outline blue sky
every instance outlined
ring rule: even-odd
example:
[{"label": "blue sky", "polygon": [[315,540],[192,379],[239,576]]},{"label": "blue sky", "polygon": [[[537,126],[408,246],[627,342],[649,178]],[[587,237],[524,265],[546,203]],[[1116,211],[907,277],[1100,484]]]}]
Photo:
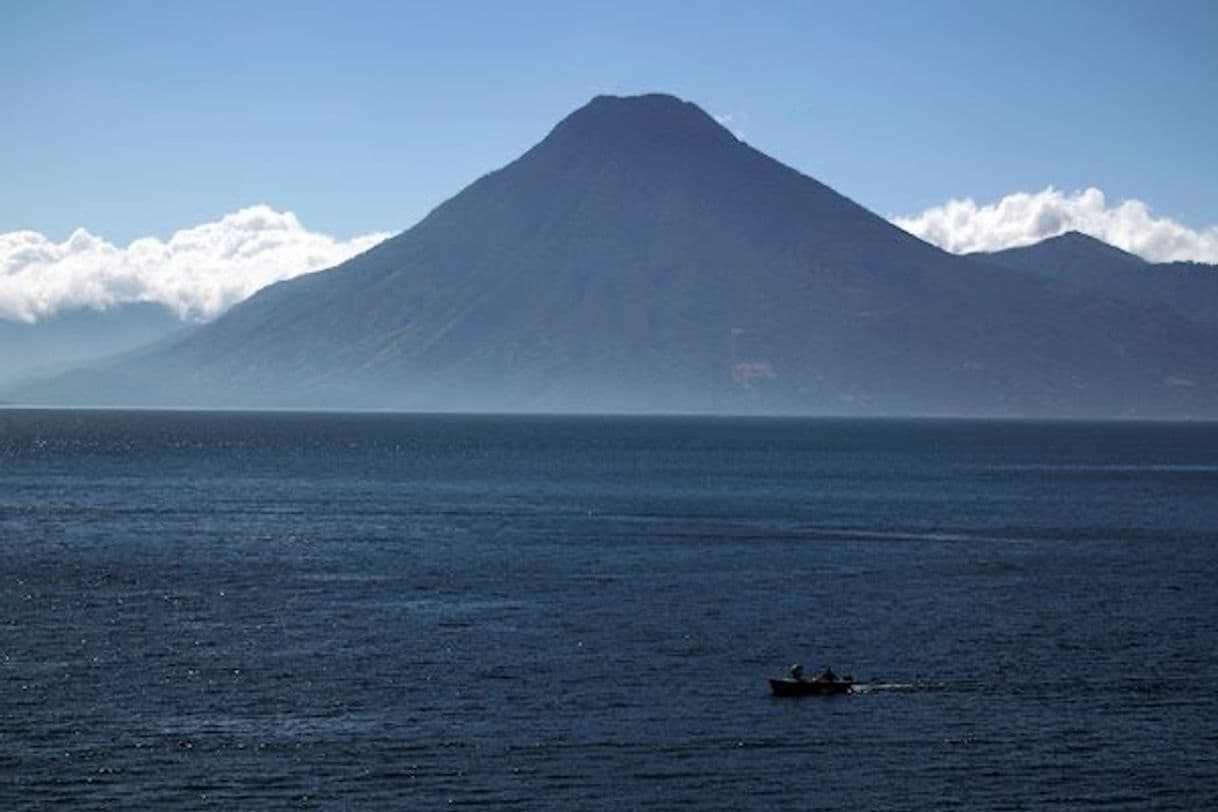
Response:
[{"label": "blue sky", "polygon": [[0,233],[29,228],[60,241],[79,226],[120,245],[144,234],[161,237],[257,203],[295,212],[309,227],[341,238],[404,229],[479,175],[506,163],[545,135],[557,120],[598,93],[672,92],[724,117],[747,141],[884,215],[911,214],[960,196],[988,202],[1020,190],[1101,188],[1111,200],[1137,197],[1161,215],[1198,229],[1218,225],[1218,2],[918,2],[874,3],[554,2],[336,3],[22,2],[0,1],[0,185]]}]

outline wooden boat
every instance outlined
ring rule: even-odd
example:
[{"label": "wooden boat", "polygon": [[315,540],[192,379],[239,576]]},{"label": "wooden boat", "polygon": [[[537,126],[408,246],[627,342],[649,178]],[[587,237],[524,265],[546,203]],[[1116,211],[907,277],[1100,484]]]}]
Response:
[{"label": "wooden boat", "polygon": [[776,696],[838,695],[852,693],[855,681],[851,677],[828,679],[821,677],[813,679],[802,679],[786,678],[769,680],[772,692]]}]

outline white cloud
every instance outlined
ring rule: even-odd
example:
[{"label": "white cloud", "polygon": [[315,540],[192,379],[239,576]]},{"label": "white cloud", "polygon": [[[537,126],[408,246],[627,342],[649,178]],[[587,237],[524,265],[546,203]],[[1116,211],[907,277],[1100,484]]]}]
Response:
[{"label": "white cloud", "polygon": [[1050,187],[1037,193],[1022,192],[1009,195],[995,203],[979,205],[971,199],[954,199],[914,216],[892,218],[896,225],[925,240],[952,252],[991,251],[1030,244],[1072,230],[1084,233],[1155,262],[1186,260],[1218,264],[1218,226],[1195,230],[1164,217],[1156,217],[1148,205],[1134,198],[1110,206],[1102,190],[1091,188],[1069,194]]},{"label": "white cloud", "polygon": [[373,233],[342,241],[305,229],[292,212],[280,212],[264,205],[254,205],[210,222],[177,232],[164,242],[152,237],[137,239],[123,249],[80,228],[59,244],[32,230],[0,234],[0,318],[32,322],[61,310],[85,307],[103,309],[130,302],[161,302],[186,320],[209,320],[268,284],[338,264],[390,236],[385,233]]},{"label": "white cloud", "polygon": [[719,124],[730,131],[736,139],[743,142],[746,140],[745,135],[741,127],[742,123],[735,114],[728,113],[713,116],[714,120]]}]

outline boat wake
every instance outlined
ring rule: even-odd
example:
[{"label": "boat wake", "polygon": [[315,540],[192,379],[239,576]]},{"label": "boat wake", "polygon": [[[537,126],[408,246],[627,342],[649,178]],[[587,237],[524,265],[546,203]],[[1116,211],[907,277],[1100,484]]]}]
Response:
[{"label": "boat wake", "polygon": [[903,692],[914,692],[937,691],[946,689],[946,683],[938,682],[880,683],[856,683],[853,688],[854,693]]}]

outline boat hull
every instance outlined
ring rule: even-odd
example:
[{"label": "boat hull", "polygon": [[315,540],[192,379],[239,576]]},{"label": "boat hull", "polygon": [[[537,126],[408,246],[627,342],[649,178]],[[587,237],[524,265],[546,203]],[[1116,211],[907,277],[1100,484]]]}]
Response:
[{"label": "boat hull", "polygon": [[838,695],[851,693],[853,689],[853,682],[844,680],[831,681],[817,680],[770,679],[771,692],[776,696]]}]

